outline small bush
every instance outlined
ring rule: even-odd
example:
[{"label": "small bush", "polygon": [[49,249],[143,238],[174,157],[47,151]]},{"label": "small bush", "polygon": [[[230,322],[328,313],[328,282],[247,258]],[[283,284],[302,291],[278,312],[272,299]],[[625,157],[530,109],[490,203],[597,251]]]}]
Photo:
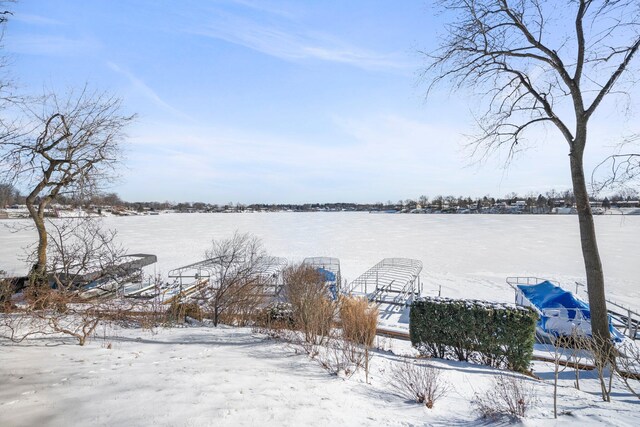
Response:
[{"label": "small bush", "polygon": [[250,283],[239,286],[230,287],[229,298],[224,298],[225,308],[219,315],[219,322],[225,324],[243,327],[255,323],[261,307],[265,304],[265,297],[262,293],[262,286],[259,285],[259,281],[255,281],[258,283]]},{"label": "small bush", "polygon": [[332,328],[336,309],[335,303],[328,298],[324,277],[312,267],[304,265],[289,267],[284,273],[284,289],[287,302],[291,304],[294,327],[303,332],[305,341],[309,344],[322,344],[329,336]]},{"label": "small bush", "polygon": [[2,271],[0,271],[0,312],[8,313],[15,307],[11,300],[14,292],[14,287],[12,282],[8,279],[2,278]]},{"label": "small bush", "polygon": [[271,304],[264,309],[262,313],[262,318],[267,321],[271,323],[275,322],[279,322],[287,324],[293,324],[294,320],[293,315],[293,309],[290,303],[282,302],[278,302]]},{"label": "small bush", "polygon": [[370,303],[366,298],[350,297],[344,297],[340,299],[339,313],[343,334],[343,338],[363,346],[372,347],[376,335],[378,316],[378,308]]},{"label": "small bush", "polygon": [[363,362],[364,353],[361,349],[349,342],[341,339],[329,339],[321,346],[315,346],[313,356],[323,368],[333,375],[339,375],[342,371],[346,377],[351,376]]},{"label": "small bush", "polygon": [[494,420],[504,416],[519,418],[525,417],[527,412],[538,402],[532,382],[521,377],[511,375],[499,374],[492,382],[492,386],[482,395],[477,394],[472,402],[473,405],[483,418]]},{"label": "small bush", "polygon": [[254,332],[261,333],[273,338],[282,339],[290,336],[290,330],[294,327],[293,312],[290,304],[285,302],[275,302],[277,303],[272,303],[258,312],[255,323],[253,327]]},{"label": "small bush", "polygon": [[616,359],[616,370],[621,380],[627,388],[636,398],[640,399],[640,390],[638,387],[640,384],[636,379],[640,379],[640,348],[634,343],[627,343],[623,348],[623,354],[620,354]]},{"label": "small bush", "polygon": [[443,381],[441,377],[441,370],[427,364],[412,363],[407,361],[395,366],[393,370],[393,378],[392,386],[402,395],[418,403],[423,404],[429,409],[433,408],[436,401],[447,394],[449,390],[448,384]]}]

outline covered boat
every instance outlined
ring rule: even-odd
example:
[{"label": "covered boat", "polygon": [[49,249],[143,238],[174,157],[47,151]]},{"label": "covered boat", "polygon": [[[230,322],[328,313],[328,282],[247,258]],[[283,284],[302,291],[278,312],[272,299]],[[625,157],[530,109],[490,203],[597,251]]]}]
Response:
[{"label": "covered boat", "polygon": [[[588,336],[592,335],[590,309],[587,303],[577,298],[570,292],[546,280],[536,284],[516,284],[514,288],[516,292],[516,304],[534,307],[540,316],[538,327],[539,331],[554,337],[563,336],[570,336],[576,332]],[[620,343],[625,337],[614,327],[609,316],[609,329],[613,340]]]}]

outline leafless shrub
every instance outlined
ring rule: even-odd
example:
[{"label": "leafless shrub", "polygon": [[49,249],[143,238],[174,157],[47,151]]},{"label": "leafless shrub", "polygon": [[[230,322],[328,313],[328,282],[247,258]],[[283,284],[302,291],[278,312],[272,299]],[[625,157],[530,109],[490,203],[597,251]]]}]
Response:
[{"label": "leafless shrub", "polygon": [[318,345],[324,343],[328,338],[332,330],[336,309],[336,303],[330,300],[323,276],[312,267],[304,265],[298,265],[286,269],[284,273],[284,285],[285,297],[291,305],[294,324],[295,328],[302,331],[305,342],[312,345]]},{"label": "leafless shrub", "polygon": [[322,345],[314,346],[315,353],[314,357],[322,367],[332,374],[338,375],[342,372],[345,376],[349,377],[355,373],[358,369],[365,366],[368,361],[365,360],[368,356],[363,347],[351,341],[344,339],[339,336],[327,339]]},{"label": "leafless shrub", "polygon": [[14,293],[14,286],[11,280],[3,277],[2,272],[0,272],[0,313],[7,313],[11,311],[15,307],[12,301],[12,297]]},{"label": "leafless shrub", "polygon": [[15,342],[20,342],[32,336],[39,335],[48,335],[60,333],[76,338],[79,345],[84,345],[94,332],[101,321],[107,321],[117,317],[111,307],[104,303],[97,302],[87,303],[72,295],[61,292],[57,290],[40,288],[36,296],[30,296],[28,304],[19,304],[13,312],[1,316],[0,335]]},{"label": "leafless shrub", "polygon": [[392,386],[403,396],[418,403],[423,404],[429,409],[433,408],[435,402],[448,393],[449,389],[449,385],[442,379],[441,375],[442,371],[428,364],[415,362],[406,361],[394,366],[393,375]]},{"label": "leafless shrub", "polygon": [[220,321],[225,324],[234,325],[242,327],[253,324],[256,322],[259,311],[265,304],[267,299],[264,295],[262,280],[258,279],[237,288],[234,293],[232,301],[228,301],[227,308],[220,315]]},{"label": "leafless shrub", "polygon": [[617,350],[609,338],[601,338],[594,336],[590,337],[584,336],[577,339],[577,345],[587,351],[587,360],[590,360],[596,368],[601,391],[601,396],[603,401],[610,402],[611,398],[611,393],[614,375],[616,370],[616,364]]},{"label": "leafless shrub", "polygon": [[624,354],[619,355],[616,360],[616,369],[619,377],[626,387],[636,398],[640,399],[640,348],[633,342],[626,345],[623,350]]},{"label": "leafless shrub", "polygon": [[[300,349],[329,372],[336,375],[343,374],[350,377],[360,368],[364,368],[368,378],[368,368],[371,357],[370,348],[373,344],[377,325],[377,308],[369,306],[368,300],[353,298],[341,298],[338,302],[332,301],[323,275],[311,266],[305,265],[298,265],[287,268],[284,272],[284,296],[286,302],[273,304],[262,310],[258,319],[259,331],[278,338],[286,339],[294,344],[296,351]],[[334,328],[336,313],[341,315],[342,331]]]},{"label": "leafless shrub", "polygon": [[532,382],[514,374],[504,374],[500,373],[493,379],[491,387],[482,395],[476,394],[472,404],[482,417],[494,420],[504,416],[520,418],[525,417],[528,411],[537,404],[537,399],[534,387]]},{"label": "leafless shrub", "polygon": [[[120,264],[126,251],[116,242],[117,233],[113,230],[103,229],[100,218],[85,217],[48,221],[48,242],[47,255],[49,276],[48,281],[57,290],[58,304],[72,295],[81,297],[86,300],[116,293],[124,281],[128,279],[130,273],[121,269]],[[27,296],[36,298],[42,287],[37,284],[31,284],[28,288]],[[29,258],[36,263],[38,255],[36,251]],[[55,296],[49,294],[52,303],[56,303]],[[41,303],[48,302],[46,297]]]},{"label": "leafless shrub", "polygon": [[[65,221],[52,222],[49,235],[48,278],[49,286],[44,286],[40,283],[29,284],[18,296],[14,297],[15,307],[11,313],[0,315],[0,336],[18,342],[35,335],[64,334],[75,338],[81,346],[93,335],[100,323],[121,322],[138,311],[139,302],[122,298],[113,298],[124,281],[128,279],[126,272],[120,271],[118,262],[123,252],[114,242],[115,233],[103,230],[98,222],[90,218]],[[88,291],[87,282],[92,287]]]}]

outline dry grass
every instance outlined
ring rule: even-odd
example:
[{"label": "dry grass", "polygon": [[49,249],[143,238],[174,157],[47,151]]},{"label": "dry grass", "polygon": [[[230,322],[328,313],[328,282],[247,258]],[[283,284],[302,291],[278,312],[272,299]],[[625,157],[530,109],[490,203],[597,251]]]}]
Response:
[{"label": "dry grass", "polygon": [[168,319],[172,321],[181,323],[186,321],[187,316],[188,317],[201,321],[204,317],[204,313],[201,307],[197,303],[191,302],[173,302],[167,311]]},{"label": "dry grass", "polygon": [[348,340],[360,345],[372,348],[376,334],[378,318],[378,308],[370,303],[366,298],[358,297],[342,297],[340,300],[339,311],[343,334],[344,339]]},{"label": "dry grass", "polygon": [[332,330],[336,309],[336,304],[328,298],[328,294],[323,276],[312,267],[304,265],[298,265],[286,269],[284,273],[284,288],[286,299],[291,305],[294,328],[303,332],[305,341],[310,344],[321,344],[327,340]]}]

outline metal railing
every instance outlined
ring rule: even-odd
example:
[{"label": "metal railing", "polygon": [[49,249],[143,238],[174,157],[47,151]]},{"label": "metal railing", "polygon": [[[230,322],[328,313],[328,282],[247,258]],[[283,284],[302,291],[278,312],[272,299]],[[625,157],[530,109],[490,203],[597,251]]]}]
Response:
[{"label": "metal railing", "polygon": [[[605,300],[608,305],[608,312],[618,324],[616,325],[619,327],[623,327],[623,334],[633,339],[637,339],[640,331],[640,310],[632,308],[621,303],[605,297]],[[578,292],[578,288],[583,287],[588,299],[588,288],[582,283],[576,281],[576,295]],[[615,309],[610,308],[612,305]]]},{"label": "metal railing", "polygon": [[[422,261],[404,258],[385,258],[367,271],[351,283],[348,289],[348,293],[362,294],[366,295],[369,300],[373,302],[398,305],[407,305],[412,297],[419,295],[422,290],[419,276],[422,269]],[[372,292],[368,289],[373,286]]]}]

